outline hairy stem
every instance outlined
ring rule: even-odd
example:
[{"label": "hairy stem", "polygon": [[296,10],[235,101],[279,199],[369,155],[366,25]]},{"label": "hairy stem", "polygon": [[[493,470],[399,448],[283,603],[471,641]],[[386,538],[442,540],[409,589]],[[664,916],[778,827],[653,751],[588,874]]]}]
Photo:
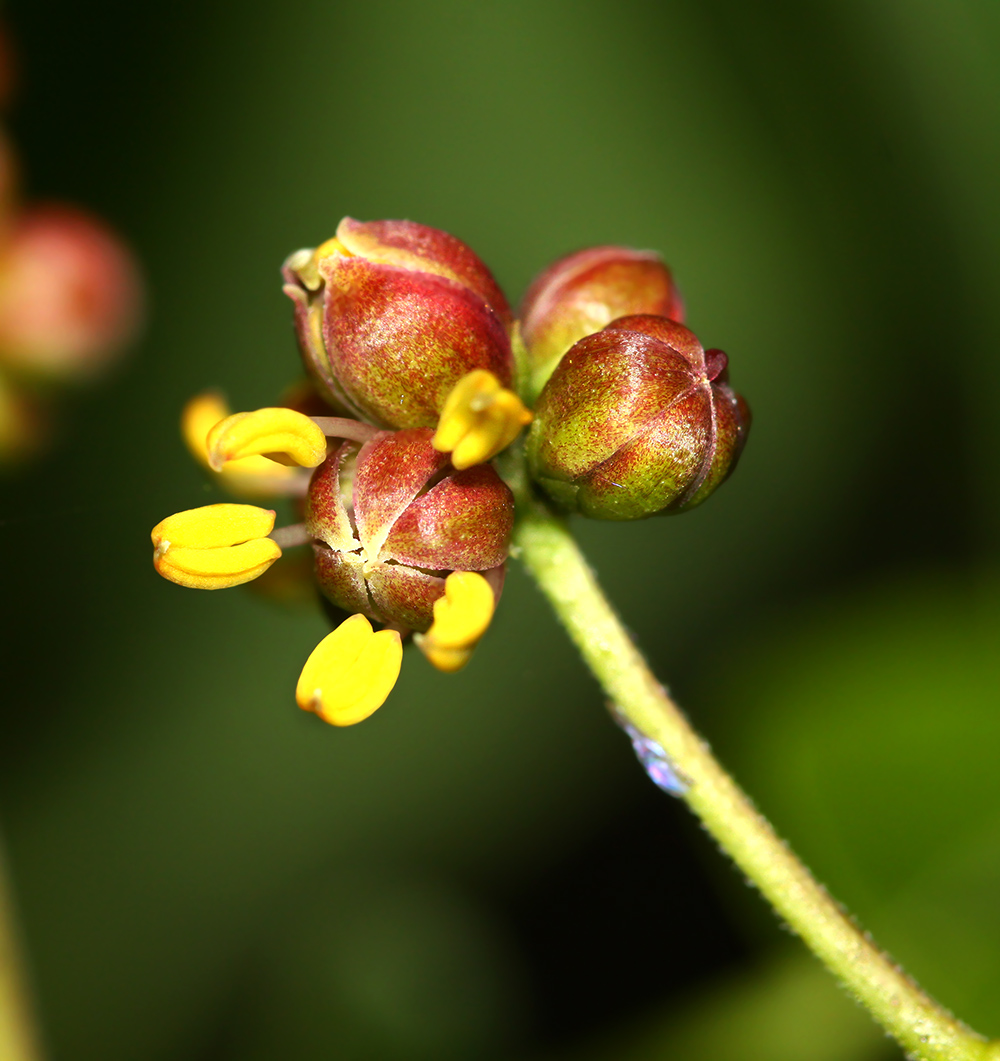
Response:
[{"label": "hairy stem", "polygon": [[989,1043],[960,1022],[924,992],[854,923],[777,834],[720,764],[659,683],[613,611],[565,523],[529,500],[522,508],[514,540],[522,558],[621,717],[642,734],[659,744],[688,788],[683,798],[715,839],[782,917],[848,990],[917,1061],[999,1061],[1000,1042]]},{"label": "hairy stem", "polygon": [[20,953],[12,902],[7,877],[3,851],[0,849],[0,1057],[5,1061],[41,1061],[41,1052],[33,1023]]}]

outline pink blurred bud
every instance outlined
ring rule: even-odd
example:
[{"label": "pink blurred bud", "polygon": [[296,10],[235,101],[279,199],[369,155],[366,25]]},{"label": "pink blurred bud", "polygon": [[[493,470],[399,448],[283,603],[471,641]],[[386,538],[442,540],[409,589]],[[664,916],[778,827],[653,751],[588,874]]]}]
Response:
[{"label": "pink blurred bud", "polygon": [[0,362],[16,370],[57,377],[92,375],[104,368],[134,336],[140,315],[141,289],[136,264],[121,242],[100,221],[73,207],[49,204],[29,208],[13,221],[7,244],[0,253]]}]

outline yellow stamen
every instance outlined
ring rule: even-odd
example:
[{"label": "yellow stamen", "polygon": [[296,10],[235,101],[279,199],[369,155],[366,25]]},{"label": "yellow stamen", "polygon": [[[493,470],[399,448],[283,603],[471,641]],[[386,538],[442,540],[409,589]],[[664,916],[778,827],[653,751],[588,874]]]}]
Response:
[{"label": "yellow stamen", "polygon": [[464,375],[453,388],[446,399],[432,444],[438,451],[451,453],[452,465],[460,470],[489,460],[512,442],[524,426],[531,422],[533,416],[513,391],[503,388],[496,376],[484,369],[476,369]]},{"label": "yellow stamen", "polygon": [[451,673],[462,668],[470,659],[474,648],[489,626],[495,609],[495,599],[492,587],[483,576],[474,572],[452,572],[445,581],[445,594],[433,604],[434,622],[425,635],[415,635],[414,641],[430,662],[439,670]]},{"label": "yellow stamen", "polygon": [[[300,477],[298,472],[263,456],[255,455],[228,462],[217,474],[222,485],[232,494],[253,498],[286,495]],[[207,436],[215,425],[230,416],[230,409],[220,394],[215,391],[208,391],[194,397],[185,405],[181,420],[182,435],[191,453],[206,469],[210,469]]]},{"label": "yellow stamen", "polygon": [[330,238],[314,250],[313,259],[318,262],[321,259],[335,254],[341,256],[350,257],[354,256],[340,240],[336,236]]},{"label": "yellow stamen", "polygon": [[154,546],[154,566],[161,576],[182,586],[201,589],[222,589],[248,582],[262,574],[281,554],[281,548],[267,536],[273,528],[276,513],[253,506],[234,504],[216,504],[174,514],[154,527],[151,536]]},{"label": "yellow stamen", "polygon": [[273,454],[280,460],[284,458],[301,467],[315,468],[325,460],[327,451],[326,437],[314,421],[302,413],[284,407],[274,407],[233,414],[215,425],[208,433],[207,442],[209,466],[216,471],[221,471],[228,462],[243,459],[253,455]]},{"label": "yellow stamen", "polygon": [[364,615],[357,614],[349,618],[323,639],[307,659],[296,688],[296,701],[302,709],[314,712],[331,724],[339,726],[352,725],[368,717],[383,704],[398,679],[402,660],[402,645],[399,632],[385,629],[375,633]]}]

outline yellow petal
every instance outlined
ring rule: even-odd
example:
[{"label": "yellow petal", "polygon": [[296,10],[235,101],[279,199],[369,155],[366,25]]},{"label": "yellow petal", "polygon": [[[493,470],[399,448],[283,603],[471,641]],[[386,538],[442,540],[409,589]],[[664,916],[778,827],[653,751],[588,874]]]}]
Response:
[{"label": "yellow petal", "polygon": [[175,514],[162,521],[153,530],[151,536],[154,546],[154,566],[161,576],[187,588],[210,589],[227,588],[247,582],[259,576],[282,554],[275,540],[265,537],[273,528],[275,512],[248,505],[217,504]]},{"label": "yellow petal", "polygon": [[208,434],[207,443],[209,466],[218,472],[228,463],[255,455],[280,454],[301,467],[315,468],[325,460],[327,451],[326,438],[322,431],[308,416],[288,408],[275,407],[233,414],[215,425]]},{"label": "yellow petal", "polygon": [[199,589],[225,589],[248,582],[264,573],[281,555],[280,547],[270,538],[263,538],[223,548],[203,549],[184,547],[172,547],[154,556],[154,565],[160,575],[182,586]]},{"label": "yellow petal", "polygon": [[296,701],[301,708],[315,712],[326,721],[338,726],[352,725],[368,717],[383,704],[397,681],[402,661],[402,645],[399,633],[393,630],[384,630],[374,633],[367,619],[361,614],[350,617],[322,640],[306,661],[296,688]]},{"label": "yellow petal", "polygon": [[503,388],[496,376],[486,370],[478,369],[464,375],[447,396],[432,444],[436,450],[451,453],[454,467],[460,470],[489,460],[512,442],[523,427],[531,421],[532,415],[513,391]]},{"label": "yellow petal", "polygon": [[230,411],[222,395],[216,391],[207,391],[193,397],[185,404],[181,418],[181,430],[185,442],[194,457],[208,468],[208,451],[206,439],[209,432],[216,424],[230,415]]},{"label": "yellow petal", "polygon": [[[254,455],[228,462],[218,474],[221,485],[233,494],[251,497],[265,497],[286,494],[300,476],[294,469],[284,466],[263,456]],[[207,437],[216,424],[230,416],[230,409],[218,391],[206,391],[190,399],[182,411],[181,426],[183,438],[193,456],[206,468],[210,468]]]},{"label": "yellow petal", "polygon": [[453,673],[463,668],[471,659],[473,648],[453,649],[440,648],[427,640],[426,636],[415,635],[415,641],[427,660],[437,669],[445,673]]},{"label": "yellow petal", "polygon": [[433,605],[434,621],[426,634],[414,636],[414,641],[432,664],[440,670],[448,672],[460,670],[471,657],[472,651],[489,626],[495,609],[495,599],[492,587],[483,576],[473,572],[453,572],[445,581],[445,595],[437,600]]},{"label": "yellow petal", "polygon": [[445,595],[436,601],[433,607],[434,621],[428,633],[440,647],[455,648],[466,647],[476,642],[482,637],[489,625],[495,609],[495,600],[492,587],[482,575],[474,572],[452,572],[445,581]]},{"label": "yellow petal", "polygon": [[171,545],[207,549],[230,546],[265,536],[273,529],[276,512],[249,505],[229,503],[220,503],[181,512],[166,518],[153,529],[151,536],[154,546],[159,548],[164,540]]},{"label": "yellow petal", "polygon": [[340,240],[335,235],[316,248],[312,258],[317,262],[324,258],[334,255],[349,257],[354,256]]}]

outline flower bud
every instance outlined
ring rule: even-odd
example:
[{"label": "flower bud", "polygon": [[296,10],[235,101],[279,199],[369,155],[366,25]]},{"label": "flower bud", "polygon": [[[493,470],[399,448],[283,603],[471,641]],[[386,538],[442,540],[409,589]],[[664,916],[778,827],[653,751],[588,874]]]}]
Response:
[{"label": "flower bud", "polygon": [[452,571],[482,572],[498,596],[513,523],[514,507],[512,494],[490,465],[479,465],[458,472],[431,444],[432,430],[423,428],[379,433],[368,443],[345,442],[315,471],[306,504],[305,525],[314,542],[317,578],[324,595],[344,610],[408,629],[426,631],[434,621],[433,603],[445,594],[445,579]]},{"label": "flower bud", "polygon": [[138,320],[140,292],[137,270],[128,252],[104,225],[82,212],[67,207],[51,205],[30,209],[16,219],[7,245],[0,258],[0,361],[15,369],[46,375],[83,376],[99,370],[132,338]]},{"label": "flower bud", "polygon": [[490,272],[468,246],[444,232],[408,221],[359,222],[347,217],[338,226],[337,235],[314,251],[298,251],[285,262],[285,291],[296,304],[296,329],[305,365],[334,406],[349,414],[392,429],[435,426],[447,395],[460,378],[476,368],[489,370],[507,387],[512,379],[513,359],[508,332],[511,310]]},{"label": "flower bud", "polygon": [[580,339],[601,329],[617,318],[633,314],[652,314],[683,321],[683,307],[669,270],[656,253],[614,246],[600,246],[573,253],[557,261],[534,280],[524,298],[520,311],[521,333],[526,346],[533,394],[537,395],[564,353]]},{"label": "flower bud", "polygon": [[626,520],[687,510],[704,500],[731,472],[744,445],[750,422],[749,407],[728,385],[727,356],[716,349],[705,352],[692,331],[664,317],[641,315],[621,318],[602,330],[579,341],[562,359],[540,395],[528,441],[528,457],[533,476],[553,499],[566,508],[592,518]]}]

